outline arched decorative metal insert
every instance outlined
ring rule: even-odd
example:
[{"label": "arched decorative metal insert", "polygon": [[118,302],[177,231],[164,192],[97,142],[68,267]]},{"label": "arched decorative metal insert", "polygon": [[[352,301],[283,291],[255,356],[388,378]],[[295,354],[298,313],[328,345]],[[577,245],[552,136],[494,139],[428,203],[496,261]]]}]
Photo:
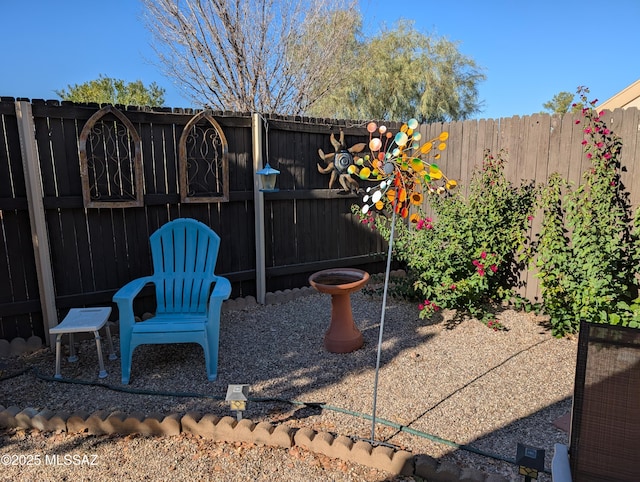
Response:
[{"label": "arched decorative metal insert", "polygon": [[88,208],[115,208],[143,206],[143,181],[141,155],[141,139],[132,123],[115,107],[109,105],[104,107],[91,116],[83,128],[79,140],[80,164],[84,206]]},{"label": "arched decorative metal insert", "polygon": [[203,111],[195,116],[186,124],[179,141],[179,159],[180,189],[181,203],[192,203],[227,202],[229,198],[229,181],[228,146],[226,138],[220,126],[213,117],[211,111]]}]

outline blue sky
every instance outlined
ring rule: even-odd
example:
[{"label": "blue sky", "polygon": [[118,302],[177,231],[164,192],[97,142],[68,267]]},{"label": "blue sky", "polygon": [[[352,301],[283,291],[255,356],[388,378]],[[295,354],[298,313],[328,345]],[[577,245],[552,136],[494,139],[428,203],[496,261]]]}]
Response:
[{"label": "blue sky", "polygon": [[[391,28],[399,18],[411,18],[418,30],[457,42],[460,52],[476,61],[484,70],[487,80],[479,85],[479,99],[483,104],[483,112],[474,118],[496,118],[537,113],[543,110],[542,104],[561,91],[575,92],[579,85],[587,86],[591,92],[590,97],[604,101],[640,78],[639,46],[640,42],[640,1],[636,0],[554,0],[459,0],[455,2],[359,0],[367,31],[374,35],[383,24]],[[129,81],[141,80],[147,85],[154,81],[166,90],[165,101],[170,107],[190,107],[189,103],[155,64],[154,53],[150,46],[150,36],[140,19],[142,7],[137,0],[0,0],[2,68],[0,78],[0,96],[23,97],[34,99],[58,99],[54,91],[97,78],[100,74]]]}]

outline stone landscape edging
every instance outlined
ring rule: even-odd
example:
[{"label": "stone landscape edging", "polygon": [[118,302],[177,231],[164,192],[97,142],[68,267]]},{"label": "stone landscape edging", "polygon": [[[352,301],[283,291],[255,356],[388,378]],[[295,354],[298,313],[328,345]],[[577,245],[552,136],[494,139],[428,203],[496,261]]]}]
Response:
[{"label": "stone landscape edging", "polygon": [[129,434],[139,434],[147,436],[176,436],[182,434],[189,434],[218,442],[245,442],[257,445],[288,449],[298,447],[307,451],[385,471],[395,475],[417,476],[432,482],[507,482],[506,478],[496,474],[488,475],[477,469],[459,467],[451,462],[438,460],[425,454],[416,455],[409,452],[325,432],[317,432],[309,428],[294,429],[285,424],[275,425],[268,422],[255,423],[248,419],[237,420],[230,416],[219,417],[215,415],[190,412],[184,415],[174,414],[169,415],[136,413],[128,414],[118,411],[108,413],[107,411],[63,413],[27,408],[23,409],[13,406],[6,408],[0,404],[0,428],[29,430],[34,429],[45,432],[87,433],[92,435]]}]

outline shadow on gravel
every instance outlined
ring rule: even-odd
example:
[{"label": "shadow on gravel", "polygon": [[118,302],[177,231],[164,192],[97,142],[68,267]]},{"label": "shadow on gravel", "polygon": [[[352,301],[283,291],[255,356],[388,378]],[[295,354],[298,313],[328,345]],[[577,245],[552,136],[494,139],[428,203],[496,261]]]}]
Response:
[{"label": "shadow on gravel", "polygon": [[[223,402],[229,384],[250,384],[252,397],[332,404],[332,400],[310,400],[304,395],[310,391],[321,391],[323,387],[343,383],[351,376],[371,371],[371,391],[376,363],[382,299],[360,294],[352,295],[353,316],[365,340],[361,349],[345,354],[328,353],[323,347],[323,338],[329,325],[331,309],[330,295],[314,294],[281,304],[259,306],[223,313],[221,320],[218,378],[214,383],[207,381],[202,348],[196,344],[143,345],[134,350],[130,385],[120,384],[120,361],[103,358],[109,375],[106,379],[97,379],[96,347],[92,339],[86,339],[77,345],[78,363],[70,363],[63,355],[61,376],[72,381],[90,381],[98,386],[84,386],[71,383],[60,384],[28,374],[21,376],[24,385],[3,393],[0,405],[34,406],[32,400],[41,400],[44,391],[56,392],[48,409],[58,410],[79,405],[86,411],[102,410],[120,407],[105,407],[100,395],[102,384],[128,391],[121,396],[139,397],[147,405],[152,404],[160,412],[202,410],[204,405]],[[380,366],[384,367],[402,352],[423,344],[432,336],[419,335],[418,329],[428,323],[418,318],[418,310],[414,305],[401,301],[387,300]],[[46,377],[53,377],[55,365],[54,350],[45,349],[20,359],[21,366],[30,366]],[[156,391],[165,394],[154,402],[145,391]],[[118,352],[119,342],[117,328],[112,330],[114,346]],[[181,397],[186,393],[203,396],[203,401],[196,397]],[[260,410],[262,404],[253,404],[253,409]]]}]

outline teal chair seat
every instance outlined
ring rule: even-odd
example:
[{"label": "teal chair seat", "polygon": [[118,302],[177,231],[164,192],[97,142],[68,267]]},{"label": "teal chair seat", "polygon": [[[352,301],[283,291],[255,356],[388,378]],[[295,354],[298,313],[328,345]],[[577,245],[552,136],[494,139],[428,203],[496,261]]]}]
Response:
[{"label": "teal chair seat", "polygon": [[[222,302],[230,297],[231,283],[225,278],[214,274],[220,240],[219,236],[206,225],[193,219],[180,218],[165,224],[150,237],[151,252],[154,271],[153,275],[136,279],[126,284],[112,297],[119,311],[122,384],[128,384],[130,379],[132,355],[137,346],[144,344],[197,343],[203,347],[208,380],[215,380],[217,375],[220,317]],[[134,300],[145,286],[152,284],[155,288],[157,307],[155,315],[143,321],[135,321],[133,306]]]}]

